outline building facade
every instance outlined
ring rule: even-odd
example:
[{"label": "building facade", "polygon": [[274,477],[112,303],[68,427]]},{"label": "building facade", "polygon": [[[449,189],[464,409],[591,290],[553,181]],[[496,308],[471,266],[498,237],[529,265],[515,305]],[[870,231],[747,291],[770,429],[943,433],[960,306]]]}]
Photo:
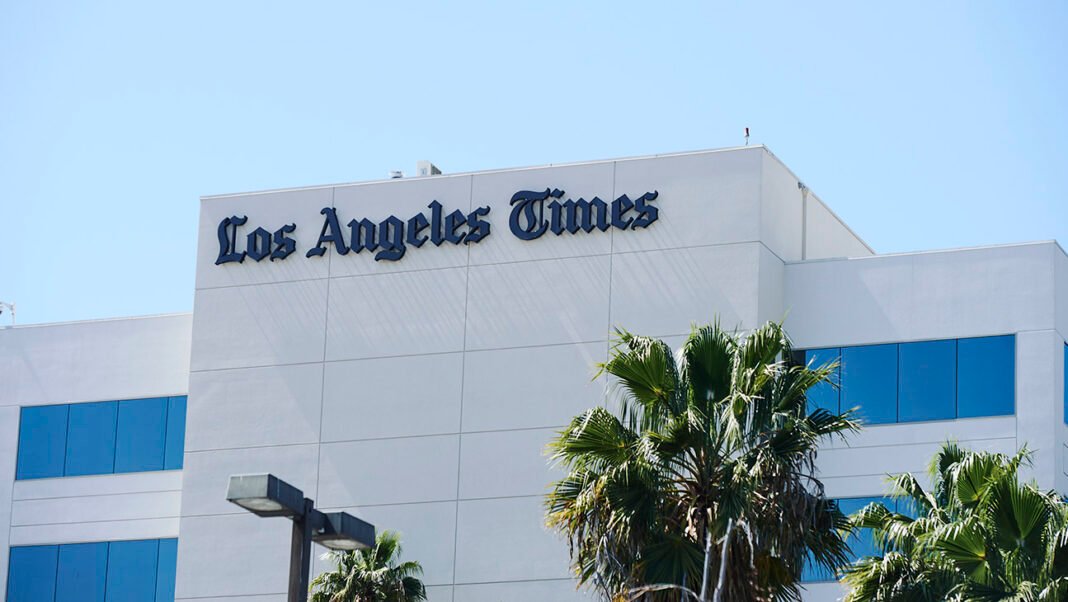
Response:
[{"label": "building facade", "polygon": [[[973,448],[1012,452],[1026,443],[1036,453],[1031,474],[1042,486],[1068,493],[1068,429],[1064,422],[1065,336],[1068,332],[1068,258],[1055,242],[877,256],[766,148],[744,148],[202,198],[194,314],[0,330],[0,455],[0,517],[10,517],[8,596],[21,578],[17,555],[36,571],[76,554],[87,567],[105,551],[63,547],[79,543],[156,541],[156,601],[169,600],[162,573],[174,545],[174,599],[204,602],[272,602],[286,599],[289,523],[256,517],[225,501],[228,475],[269,471],[299,487],[324,510],[344,510],[404,535],[405,557],[421,561],[431,601],[590,600],[569,577],[567,544],[544,528],[543,494],[560,472],[547,463],[544,445],[571,417],[596,404],[611,404],[614,392],[593,367],[608,358],[616,326],[680,345],[693,324],[714,320],[745,330],[769,320],[783,320],[797,347],[813,359],[841,359],[841,390],[818,390],[812,402],[840,409],[859,405],[870,426],[844,443],[827,443],[818,463],[827,491],[848,507],[885,494],[885,474],[921,470],[940,443],[951,437]],[[82,426],[106,424],[112,406],[98,402],[115,402],[111,474],[84,474],[83,464],[107,467],[107,445],[93,447],[93,460],[67,450]],[[156,469],[156,443],[125,442],[120,415],[157,416],[163,407],[162,464]],[[839,584],[809,574],[811,600],[833,600],[842,594]],[[51,422],[66,418],[63,463],[54,439],[34,440]],[[172,418],[185,408],[180,466],[175,464]],[[128,475],[130,449],[150,451],[153,459]],[[129,545],[108,544],[107,557]]]}]

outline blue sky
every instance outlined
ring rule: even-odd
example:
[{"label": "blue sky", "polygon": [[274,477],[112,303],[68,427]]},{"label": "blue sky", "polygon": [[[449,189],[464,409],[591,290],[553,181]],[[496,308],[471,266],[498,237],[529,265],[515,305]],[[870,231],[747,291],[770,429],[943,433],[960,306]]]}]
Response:
[{"label": "blue sky", "polygon": [[200,195],[382,178],[391,169],[412,170],[425,157],[452,172],[739,145],[746,126],[880,253],[1068,237],[1068,2],[1034,2],[534,2],[134,2],[72,3],[0,1],[0,215],[5,243],[0,254],[0,300],[18,302],[20,324],[192,310],[198,200]]}]

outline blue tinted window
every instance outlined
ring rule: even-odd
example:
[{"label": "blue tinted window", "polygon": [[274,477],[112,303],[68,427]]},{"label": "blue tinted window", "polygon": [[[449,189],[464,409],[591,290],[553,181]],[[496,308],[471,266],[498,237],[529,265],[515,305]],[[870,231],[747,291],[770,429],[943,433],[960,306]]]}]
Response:
[{"label": "blue tinted window", "polygon": [[50,602],[54,599],[58,550],[58,546],[26,546],[10,548],[7,594],[7,602]]},{"label": "blue tinted window", "polygon": [[104,602],[104,593],[108,554],[108,543],[98,543],[59,545],[58,568],[55,578],[56,584],[55,602]]},{"label": "blue tinted window", "polygon": [[142,541],[123,541],[110,543],[106,583],[106,602],[141,602],[154,600],[156,588],[156,575],[159,540],[144,540]]},{"label": "blue tinted window", "polygon": [[1005,336],[963,339],[958,340],[958,417],[1010,415],[1015,411],[1015,336]]},{"label": "blue tinted window", "polygon": [[897,384],[898,350],[896,344],[842,348],[841,388],[841,408],[845,410],[859,406],[858,415],[868,424],[891,423],[897,421]]},{"label": "blue tinted window", "polygon": [[[835,414],[839,413],[839,389],[835,386],[839,384],[840,369],[836,369],[832,377],[832,382],[823,382],[816,385],[809,390],[807,394],[809,412],[819,408],[823,408]],[[805,352],[805,363],[812,368],[817,368],[829,363],[840,361],[840,351],[837,347],[828,349],[813,349]]]},{"label": "blue tinted window", "polygon": [[942,340],[899,344],[899,374],[898,421],[909,421],[951,419],[956,418],[956,340]]},{"label": "blue tinted window", "polygon": [[65,475],[70,476],[112,473],[114,469],[115,438],[117,402],[100,402],[73,404],[69,406],[69,413],[65,467]]},{"label": "blue tinted window", "polygon": [[158,564],[157,569],[155,602],[173,602],[175,594],[176,568],[177,539],[161,539],[159,543]]},{"label": "blue tinted window", "polygon": [[25,407],[21,409],[17,466],[17,479],[31,479],[63,476],[67,429],[68,405],[48,406]]},{"label": "blue tinted window", "polygon": [[[851,552],[851,558],[856,559],[875,555],[879,553],[874,537],[869,529],[863,529],[849,537],[848,542]],[[886,502],[881,498],[870,497],[872,498],[852,498],[839,500],[840,510],[848,516],[857,512],[873,502]],[[892,502],[890,508],[893,509]]]},{"label": "blue tinted window", "polygon": [[154,398],[119,401],[118,411],[115,468],[115,473],[162,470],[164,465],[164,452],[166,433],[166,418],[168,398]]},{"label": "blue tinted window", "polygon": [[164,469],[181,469],[183,465],[184,441],[187,398],[183,396],[169,398],[167,416]]}]

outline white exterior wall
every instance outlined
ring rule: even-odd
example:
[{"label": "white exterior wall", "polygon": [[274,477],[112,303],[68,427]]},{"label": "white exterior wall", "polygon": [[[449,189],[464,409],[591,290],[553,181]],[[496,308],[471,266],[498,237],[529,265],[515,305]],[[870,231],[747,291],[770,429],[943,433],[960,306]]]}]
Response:
[{"label": "white exterior wall", "polygon": [[43,405],[183,395],[187,392],[192,315],[184,314],[0,329],[0,522],[10,526],[0,531],[0,592],[6,592],[9,546],[177,537],[183,472],[173,471],[39,479],[15,481],[20,407]]},{"label": "white exterior wall", "polygon": [[[870,426],[846,442],[832,442],[820,454],[818,467],[828,495],[835,497],[866,497],[887,494],[886,476],[908,471],[925,476],[920,481],[929,486],[926,476],[929,460],[942,442],[951,439],[971,448],[1012,454],[1025,444],[1034,452],[1033,469],[1024,473],[1042,486],[1068,493],[1063,475],[1064,425],[1061,419],[1063,376],[1062,360],[1063,340],[1057,329],[1055,267],[1065,263],[1065,254],[1055,242],[787,264],[785,270],[787,328],[798,347],[812,348],[1009,334],[1016,335],[1016,414],[1011,416]],[[832,600],[845,592],[838,584],[820,584],[809,587],[811,600]]]},{"label": "white exterior wall", "polygon": [[[744,329],[784,315],[783,262],[802,258],[804,199],[795,179],[766,149],[754,148],[208,198],[202,204],[177,591],[178,599],[283,600],[286,583],[288,522],[257,519],[222,499],[229,474],[268,470],[298,486],[322,508],[346,510],[404,536],[406,556],[422,562],[432,601],[581,599],[569,577],[567,545],[544,528],[543,494],[558,472],[548,466],[543,447],[572,416],[604,400],[605,382],[592,379],[594,364],[607,359],[613,326],[677,341],[694,323],[719,318]],[[374,261],[366,253],[304,258],[318,237],[323,207],[335,206],[343,225],[351,218],[410,217],[436,198],[449,211],[489,205],[492,234],[476,245],[411,248],[400,262]],[[522,242],[508,231],[509,198],[518,190],[563,189],[569,198],[613,198],[658,190],[659,221],[646,229],[555,235]],[[248,215],[250,228],[296,223],[297,253],[281,262],[213,265],[218,252],[216,225],[230,215]],[[842,254],[867,248],[841,225]],[[233,557],[242,557],[242,572],[233,572]]]}]

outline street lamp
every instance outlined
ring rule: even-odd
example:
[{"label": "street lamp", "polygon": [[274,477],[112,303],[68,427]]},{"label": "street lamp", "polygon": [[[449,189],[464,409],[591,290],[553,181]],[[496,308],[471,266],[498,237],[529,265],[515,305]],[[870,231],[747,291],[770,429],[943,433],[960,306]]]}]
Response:
[{"label": "street lamp", "polygon": [[293,521],[291,549],[288,602],[306,602],[309,588],[309,578],[311,555],[311,545],[313,541],[330,549],[348,551],[373,547],[375,540],[375,526],[344,512],[324,513],[316,509],[312,500],[305,498],[302,491],[271,474],[231,475],[228,488],[227,500],[261,517],[285,516]]}]

